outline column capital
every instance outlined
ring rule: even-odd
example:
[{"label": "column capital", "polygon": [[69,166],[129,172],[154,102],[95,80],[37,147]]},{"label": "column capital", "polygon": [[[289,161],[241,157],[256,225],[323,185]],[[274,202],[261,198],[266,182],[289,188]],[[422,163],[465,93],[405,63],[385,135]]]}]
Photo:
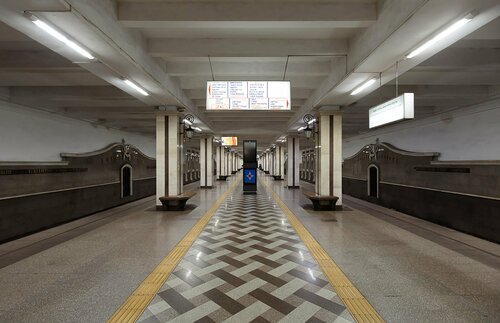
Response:
[{"label": "column capital", "polygon": [[180,109],[176,106],[158,106],[155,111],[155,115],[178,115],[178,116],[182,113],[178,110]]},{"label": "column capital", "polygon": [[319,115],[337,115],[341,114],[340,106],[321,106],[318,110]]}]

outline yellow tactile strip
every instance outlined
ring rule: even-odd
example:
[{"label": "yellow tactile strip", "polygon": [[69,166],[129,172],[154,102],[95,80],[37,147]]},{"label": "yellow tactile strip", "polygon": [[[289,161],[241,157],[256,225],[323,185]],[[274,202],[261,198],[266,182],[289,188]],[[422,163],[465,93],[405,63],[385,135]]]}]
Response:
[{"label": "yellow tactile strip", "polygon": [[241,180],[236,180],[231,186],[212,206],[197,222],[185,236],[146,278],[111,317],[107,322],[136,322],[152,300],[156,294],[186,253],[220,206],[224,201],[234,190]]},{"label": "yellow tactile strip", "polygon": [[377,312],[352,283],[327,253],[309,232],[295,215],[272,189],[264,183],[266,188],[272,195],[275,200],[287,217],[290,223],[309,250],[311,254],[318,263],[327,278],[339,297],[344,303],[356,322],[385,322]]}]

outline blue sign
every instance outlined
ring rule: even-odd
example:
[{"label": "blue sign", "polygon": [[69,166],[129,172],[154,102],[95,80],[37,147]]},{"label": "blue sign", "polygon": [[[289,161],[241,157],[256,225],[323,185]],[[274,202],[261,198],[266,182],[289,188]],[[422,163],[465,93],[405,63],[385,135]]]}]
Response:
[{"label": "blue sign", "polygon": [[256,169],[252,168],[250,169],[244,169],[243,176],[244,180],[244,184],[256,184]]}]

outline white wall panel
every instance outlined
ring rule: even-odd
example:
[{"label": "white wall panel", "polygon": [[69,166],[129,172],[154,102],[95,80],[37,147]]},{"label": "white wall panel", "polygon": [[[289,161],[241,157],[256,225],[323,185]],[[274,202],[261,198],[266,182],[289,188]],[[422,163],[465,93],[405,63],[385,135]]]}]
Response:
[{"label": "white wall panel", "polygon": [[115,142],[119,142],[124,138],[126,142],[135,146],[148,156],[155,158],[155,139],[131,133],[110,129],[85,122],[3,101],[0,101],[0,161],[60,161],[60,152],[73,153],[82,153],[97,150]]},{"label": "white wall panel", "polygon": [[343,140],[343,158],[350,157],[359,151],[365,144],[375,142],[377,137],[382,142],[387,142],[401,149],[418,152],[437,152],[442,153],[438,160],[500,160],[500,98],[485,103],[461,109],[420,120],[404,122],[399,124],[385,127]]}]

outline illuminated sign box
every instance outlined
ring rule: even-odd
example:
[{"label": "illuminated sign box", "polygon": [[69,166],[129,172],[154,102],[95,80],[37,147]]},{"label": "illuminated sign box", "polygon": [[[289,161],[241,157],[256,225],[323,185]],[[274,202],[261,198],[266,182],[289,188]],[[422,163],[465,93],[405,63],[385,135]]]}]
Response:
[{"label": "illuminated sign box", "polygon": [[291,110],[290,81],[209,81],[207,84],[207,90],[206,109],[209,110]]},{"label": "illuminated sign box", "polygon": [[376,106],[369,109],[369,129],[392,123],[403,120],[410,119],[414,118],[414,93],[404,93],[404,94],[394,99],[388,101]]},{"label": "illuminated sign box", "polygon": [[221,142],[223,146],[236,146],[238,145],[237,141],[237,137],[221,137]]}]

